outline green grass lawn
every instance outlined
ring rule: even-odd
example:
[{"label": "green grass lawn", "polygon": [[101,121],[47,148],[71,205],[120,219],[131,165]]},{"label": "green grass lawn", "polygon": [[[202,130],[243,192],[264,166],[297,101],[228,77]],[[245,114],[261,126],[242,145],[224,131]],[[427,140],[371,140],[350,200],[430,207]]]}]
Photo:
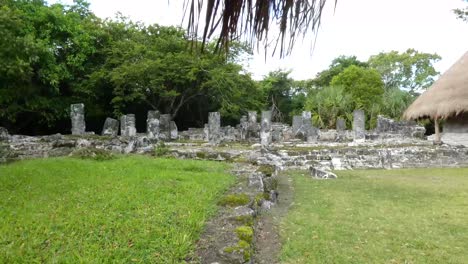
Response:
[{"label": "green grass lawn", "polygon": [[295,198],[289,213],[280,224],[283,243],[281,257],[282,263],[464,263],[468,263],[468,169],[423,169],[344,171],[338,172],[339,180],[314,180],[299,173],[293,175]]},{"label": "green grass lawn", "polygon": [[217,201],[221,195],[236,179],[227,173],[228,165],[214,162],[165,159],[157,159],[141,156],[129,156],[107,161],[84,160],[72,158],[58,158],[30,160],[0,166],[0,263],[129,263],[133,262],[150,263],[174,263],[181,262],[193,252],[195,242],[203,228],[205,220],[215,211]]}]

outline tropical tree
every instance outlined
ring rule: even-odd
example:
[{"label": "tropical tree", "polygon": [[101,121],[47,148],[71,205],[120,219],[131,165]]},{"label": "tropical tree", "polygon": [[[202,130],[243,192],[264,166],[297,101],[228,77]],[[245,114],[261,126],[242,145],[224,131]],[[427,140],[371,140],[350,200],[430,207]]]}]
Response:
[{"label": "tropical tree", "polygon": [[433,64],[441,59],[440,55],[420,52],[413,49],[409,49],[404,52],[400,53],[396,51],[384,52],[378,54],[370,57],[368,62],[370,67],[376,69],[381,74],[386,90],[395,88],[408,90],[412,93],[423,90],[430,86],[434,81],[434,77],[439,74],[435,69]]},{"label": "tropical tree", "polygon": [[331,86],[342,86],[345,92],[350,94],[352,97],[354,102],[353,109],[365,109],[370,110],[373,105],[379,105],[382,100],[382,95],[384,92],[384,86],[379,73],[375,70],[351,65],[342,72],[333,78],[331,82]]},{"label": "tropical tree", "polygon": [[325,87],[330,86],[331,80],[336,76],[342,72],[347,68],[352,65],[353,65],[365,68],[369,65],[365,62],[359,61],[356,56],[346,56],[342,55],[334,59],[333,60],[328,69],[322,71],[317,74],[315,78],[311,81],[312,85],[316,87]]},{"label": "tropical tree", "polygon": [[330,86],[319,90],[315,93],[310,93],[307,98],[305,104],[305,109],[312,112],[312,120],[315,125],[321,128],[335,128],[337,117],[345,118],[349,125],[352,120],[352,113],[354,105],[352,95],[347,92],[343,86]]}]

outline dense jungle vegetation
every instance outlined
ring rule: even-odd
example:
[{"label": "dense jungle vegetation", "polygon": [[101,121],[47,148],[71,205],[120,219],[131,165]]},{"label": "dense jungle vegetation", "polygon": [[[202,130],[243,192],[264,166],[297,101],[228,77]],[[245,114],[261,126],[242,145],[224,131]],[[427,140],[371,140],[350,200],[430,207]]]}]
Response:
[{"label": "dense jungle vegetation", "polygon": [[381,114],[398,119],[403,111],[417,94],[429,86],[438,74],[432,64],[441,58],[436,54],[429,54],[410,49],[404,52],[390,51],[371,56],[368,61],[360,61],[354,56],[341,56],[333,60],[329,68],[306,80],[295,80],[290,77],[290,71],[281,69],[270,73],[261,80],[254,80],[244,66],[246,61],[253,53],[242,43],[231,43],[228,54],[215,52],[215,43],[209,43],[203,52],[193,47],[193,43],[182,28],[148,25],[132,21],[118,14],[115,19],[101,19],[92,13],[87,2],[79,0],[72,5],[54,4],[50,5],[41,0],[0,0],[0,124],[13,133],[32,134],[69,133],[69,104],[83,102],[86,106],[87,130],[99,132],[106,116],[117,118],[124,113],[134,113],[137,117],[137,128],[143,132],[147,111],[153,109],[172,115],[180,129],[203,126],[210,111],[221,111],[223,124],[237,124],[240,117],[250,110],[272,109],[276,121],[290,122],[293,115],[305,110],[312,110],[314,123],[321,128],[333,128],[337,115],[346,118],[350,124],[353,110],[359,108],[366,109],[370,127],[375,123],[376,115]]}]

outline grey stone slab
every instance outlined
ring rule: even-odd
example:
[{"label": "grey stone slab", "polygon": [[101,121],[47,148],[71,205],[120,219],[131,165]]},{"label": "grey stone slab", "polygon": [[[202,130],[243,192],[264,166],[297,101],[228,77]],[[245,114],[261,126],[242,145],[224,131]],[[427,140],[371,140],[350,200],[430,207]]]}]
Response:
[{"label": "grey stone slab", "polygon": [[115,119],[107,117],[105,121],[103,127],[101,134],[104,136],[117,136],[119,131],[119,121]]},{"label": "grey stone slab", "polygon": [[120,121],[120,126],[121,136],[129,137],[133,137],[136,136],[136,128],[135,123],[136,125],[136,119],[134,114],[129,114],[121,116]]},{"label": "grey stone slab", "polygon": [[362,110],[355,110],[353,113],[353,125],[354,141],[365,141],[365,112]]},{"label": "grey stone slab", "polygon": [[70,114],[72,126],[71,131],[73,136],[74,135],[81,135],[85,134],[86,125],[85,122],[84,110],[84,106],[83,102],[78,104],[72,104],[70,107]]},{"label": "grey stone slab", "polygon": [[221,141],[221,136],[220,125],[221,121],[220,114],[219,112],[211,112],[209,113],[208,122],[208,140],[210,144],[216,145],[220,143]]},{"label": "grey stone slab", "polygon": [[266,147],[270,145],[272,141],[271,126],[271,119],[272,115],[271,111],[262,111],[261,122],[260,137],[261,141],[261,145]]},{"label": "grey stone slab", "polygon": [[170,138],[171,140],[175,140],[178,139],[178,128],[175,122],[174,121],[170,121]]},{"label": "grey stone slab", "polygon": [[160,115],[159,111],[155,110],[151,110],[149,111],[148,111],[146,123],[147,125],[147,136],[152,139],[157,139],[159,138],[160,126],[160,122],[159,117],[160,119]]},{"label": "grey stone slab", "polygon": [[171,138],[171,124],[170,126],[171,119],[171,115],[169,114],[161,114],[160,117],[159,130],[160,128],[159,134],[159,138],[163,140],[170,140]]}]

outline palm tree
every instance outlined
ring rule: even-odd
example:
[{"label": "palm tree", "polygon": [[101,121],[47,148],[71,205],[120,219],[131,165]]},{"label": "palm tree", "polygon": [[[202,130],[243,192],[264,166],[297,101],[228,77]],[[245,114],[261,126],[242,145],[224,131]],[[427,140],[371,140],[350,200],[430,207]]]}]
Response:
[{"label": "palm tree", "polygon": [[[322,12],[327,0],[186,0],[185,11],[188,15],[188,25],[187,29],[190,35],[193,39],[197,39],[198,28],[202,21],[204,27],[201,39],[203,49],[207,41],[214,34],[220,33],[216,43],[216,49],[223,49],[227,52],[230,42],[235,41],[246,41],[252,48],[256,45],[263,43],[266,52],[268,45],[273,44],[273,54],[279,50],[280,58],[290,53],[297,38],[301,36],[304,37],[307,32],[311,32],[315,35],[320,25]],[[276,27],[278,30],[271,39],[268,33]],[[206,10],[205,16],[204,20],[201,18],[202,10]]]}]

